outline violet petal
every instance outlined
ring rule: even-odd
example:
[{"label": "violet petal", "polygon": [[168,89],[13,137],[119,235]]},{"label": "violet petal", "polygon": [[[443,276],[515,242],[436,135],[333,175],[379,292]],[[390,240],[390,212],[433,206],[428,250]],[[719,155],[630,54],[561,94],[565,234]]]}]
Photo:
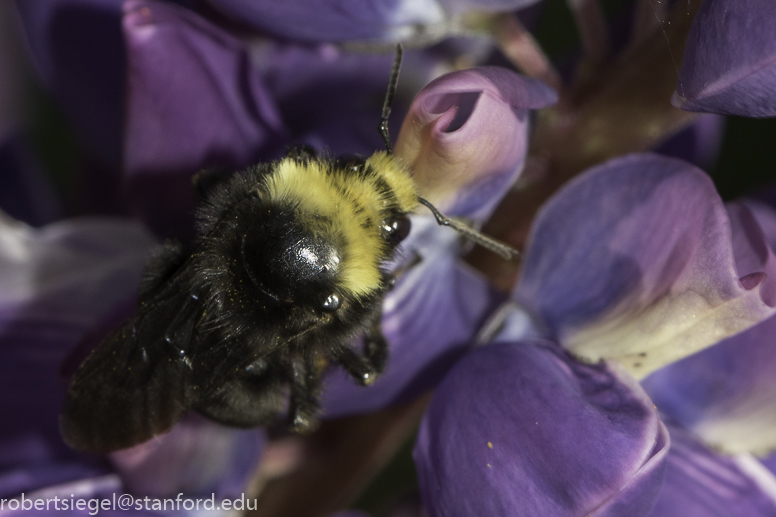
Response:
[{"label": "violet petal", "polygon": [[266,32],[286,39],[316,42],[370,39],[401,40],[418,36],[422,37],[435,32],[435,26],[441,26],[451,16],[459,15],[468,11],[512,11],[535,3],[539,0],[390,0],[329,0],[325,2],[301,1],[280,3],[269,0],[207,0],[212,6],[230,17]]},{"label": "violet petal", "polygon": [[776,23],[776,11],[771,0],[707,0],[700,8],[691,26],[675,94],[671,102],[676,106],[689,111],[700,111],[754,117],[765,117],[776,116],[776,40],[773,36],[773,28]]},{"label": "violet petal", "polygon": [[529,125],[529,110],[552,105],[557,99],[555,92],[540,81],[528,78],[500,67],[480,67],[447,74],[433,81],[417,95],[403,124],[396,143],[396,153],[412,170],[421,195],[448,215],[465,216],[482,220],[488,216],[500,198],[495,192],[503,193],[514,181],[522,169],[526,154]]},{"label": "violet petal", "polygon": [[505,515],[538,516],[638,516],[647,514],[661,485],[669,437],[652,404],[638,384],[618,366],[580,364],[552,343],[538,342],[496,343],[477,349],[462,359],[439,386],[421,425],[414,453],[424,505],[431,516]]},{"label": "violet petal", "polygon": [[65,221],[36,230],[0,215],[0,339],[3,359],[0,363],[0,388],[3,394],[1,411],[9,416],[0,428],[0,469],[3,473],[0,489],[29,491],[51,483],[61,483],[90,472],[94,474],[104,471],[103,467],[70,451],[60,439],[58,421],[67,385],[58,375],[60,364],[70,349],[114,306],[136,289],[148,253],[155,240],[136,222],[113,219],[81,219]]},{"label": "violet petal", "polygon": [[[755,272],[734,256],[730,219],[707,174],[682,161],[643,153],[616,159],[594,168],[569,183],[543,207],[535,220],[524,258],[524,269],[514,297],[538,314],[564,347],[587,360],[617,359],[639,379],[654,370],[744,330],[773,314],[774,264],[770,250],[759,241],[751,244],[766,255]],[[752,230],[735,238],[762,240],[762,234]]]},{"label": "violet petal", "polygon": [[61,207],[53,186],[48,179],[35,158],[31,143],[20,134],[15,134],[0,142],[0,209],[12,217],[34,226],[40,226],[53,221],[61,217]]},{"label": "violet petal", "polygon": [[121,476],[126,489],[135,494],[156,497],[168,497],[181,493],[205,496],[215,494],[216,498],[234,498],[243,493],[255,470],[263,448],[264,436],[263,430],[230,428],[218,424],[192,413],[177,424],[170,432],[132,448],[114,452],[110,455],[111,461]]},{"label": "violet petal", "polygon": [[125,165],[130,181],[130,203],[152,226],[164,233],[186,232],[191,229],[191,214],[195,201],[190,177],[200,169],[211,167],[232,169],[245,166],[278,151],[284,131],[276,108],[240,42],[192,12],[174,5],[153,1],[131,0],[125,3],[124,29],[129,59],[129,91],[125,137]]},{"label": "violet petal", "polygon": [[[276,44],[254,49],[253,59],[261,69],[269,91],[277,103],[293,141],[303,141],[319,149],[326,149],[334,156],[360,154],[367,156],[385,147],[377,128],[394,58],[393,54],[373,54],[344,51],[329,43],[310,47],[287,44]],[[404,55],[399,81],[389,120],[392,137],[400,126],[409,105],[408,96],[416,93],[417,85],[426,85],[439,63],[427,52],[407,48]]]},{"label": "violet petal", "polygon": [[402,39],[413,35],[419,27],[441,23],[444,19],[444,13],[437,0],[425,0],[409,2],[398,0],[328,0],[324,2],[299,1],[291,2],[277,2],[273,0],[207,0],[211,5],[232,18],[279,37],[295,40],[320,42],[378,38],[392,40]]},{"label": "violet petal", "polygon": [[776,478],[753,458],[747,455],[727,456],[716,453],[702,446],[687,433],[672,427],[670,431],[672,443],[666,460],[665,480],[649,517],[771,517],[776,515]]},{"label": "violet petal", "polygon": [[726,117],[710,113],[705,113],[698,116],[691,126],[686,128],[660,144],[654,151],[660,154],[685,160],[704,170],[712,170],[716,162],[721,147],[726,125]]},{"label": "violet petal", "polygon": [[392,404],[407,401],[432,388],[439,382],[453,364],[468,350],[473,339],[486,317],[498,304],[500,297],[481,275],[462,263],[457,257],[458,236],[450,229],[438,227],[432,218],[415,217],[410,237],[402,246],[406,259],[411,261],[413,256],[419,257],[421,262],[407,271],[388,294],[383,305],[382,329],[390,347],[389,361],[383,374],[375,383],[367,388],[358,385],[338,367],[326,379],[326,385],[322,399],[326,417],[330,418],[378,410]]},{"label": "violet petal", "polygon": [[126,78],[126,51],[121,35],[121,0],[21,0],[16,3],[25,31],[25,35],[39,73],[88,149],[91,157],[99,163],[102,169],[118,173],[121,163],[122,118]]},{"label": "violet petal", "polygon": [[440,3],[449,15],[461,14],[468,11],[487,12],[507,12],[525,8],[538,2],[540,0],[440,0]]},{"label": "violet petal", "polygon": [[[773,338],[776,327],[776,317],[772,317],[747,330],[704,350],[658,370],[644,380],[644,387],[661,410],[682,427],[690,430],[713,447],[733,453],[748,452],[763,454],[776,448],[776,380],[773,373],[776,369],[776,343]],[[762,249],[752,248],[749,244],[763,245],[763,239],[759,226],[753,219],[750,211],[741,204],[731,204],[728,209],[732,216],[737,264],[753,271],[762,270],[761,260],[774,260],[773,255]],[[776,213],[764,207],[760,215],[761,220],[768,217],[772,228],[776,222]],[[774,296],[773,285],[765,280],[761,289],[771,289],[770,296]]]}]

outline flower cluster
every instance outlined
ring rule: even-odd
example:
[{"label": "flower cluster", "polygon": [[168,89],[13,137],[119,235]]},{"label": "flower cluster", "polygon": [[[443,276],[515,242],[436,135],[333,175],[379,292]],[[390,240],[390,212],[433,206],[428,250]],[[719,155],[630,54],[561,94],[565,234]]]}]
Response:
[{"label": "flower cluster", "polygon": [[[754,198],[725,204],[707,172],[719,147],[723,115],[776,116],[776,12],[767,0],[694,0],[671,7],[633,0],[622,14],[606,20],[596,0],[569,3],[581,36],[582,54],[573,71],[557,71],[527,29],[546,6],[533,0],[309,1],[221,0],[21,0],[0,5],[0,382],[4,424],[0,428],[0,498],[108,498],[117,493],[164,498],[182,494],[227,500],[250,493],[268,515],[321,515],[339,510],[363,485],[364,472],[379,464],[420,420],[413,452],[420,495],[403,501],[390,515],[471,516],[776,516],[776,399],[773,328],[776,323],[776,208]],[[294,145],[307,144],[329,155],[368,155],[385,148],[377,128],[397,42],[407,48],[389,124],[395,137],[394,154],[411,170],[420,195],[448,215],[464,219],[522,250],[518,264],[484,255],[420,208],[412,217],[412,231],[389,268],[398,278],[383,304],[382,329],[391,349],[386,372],[369,388],[358,386],[338,367],[327,370],[321,395],[324,429],[305,440],[278,429],[234,429],[190,413],[168,433],[103,458],[69,450],[59,435],[58,419],[71,374],[93,347],[135,310],[139,281],[149,253],[165,239],[191,239],[198,199],[191,178],[203,168],[231,171],[280,158]],[[623,49],[606,27],[626,16],[635,21]],[[171,515],[143,508],[139,514]]]}]

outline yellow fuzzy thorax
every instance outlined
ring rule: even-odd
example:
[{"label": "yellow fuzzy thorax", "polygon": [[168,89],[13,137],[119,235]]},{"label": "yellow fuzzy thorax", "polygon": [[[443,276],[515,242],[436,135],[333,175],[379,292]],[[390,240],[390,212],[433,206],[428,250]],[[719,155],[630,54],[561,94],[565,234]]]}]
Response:
[{"label": "yellow fuzzy thorax", "polygon": [[381,233],[380,228],[386,216],[410,213],[418,203],[415,186],[409,172],[398,160],[383,151],[371,156],[366,162],[365,173],[352,171],[329,160],[319,158],[303,162],[288,158],[279,161],[265,181],[265,194],[268,201],[294,207],[300,222],[309,230],[327,240],[340,243],[342,251],[340,286],[345,293],[357,299],[372,294],[381,287],[382,279],[380,267],[390,256],[391,250]]}]

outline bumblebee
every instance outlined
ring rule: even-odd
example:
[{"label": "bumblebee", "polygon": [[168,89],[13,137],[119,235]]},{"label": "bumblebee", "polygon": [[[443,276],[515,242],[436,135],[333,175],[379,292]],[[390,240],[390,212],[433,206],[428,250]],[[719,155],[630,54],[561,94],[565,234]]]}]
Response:
[{"label": "bumblebee", "polygon": [[[286,412],[293,430],[304,431],[315,427],[321,378],[328,364],[338,363],[360,384],[370,385],[385,368],[389,350],[380,328],[383,299],[393,284],[393,276],[382,268],[411,229],[408,215],[421,203],[431,208],[439,223],[453,226],[496,251],[499,245],[445,217],[419,196],[409,171],[391,154],[386,121],[402,55],[398,50],[380,126],[388,150],[365,159],[320,157],[309,147],[296,147],[283,159],[239,172],[211,188],[197,214],[197,235],[191,247],[169,241],[148,261],[141,284],[136,314],[106,339],[82,363],[71,382],[60,423],[63,439],[74,449],[105,452],[129,447],[168,431],[190,408],[222,424],[244,427],[267,425]],[[362,351],[352,346],[361,336]]]}]

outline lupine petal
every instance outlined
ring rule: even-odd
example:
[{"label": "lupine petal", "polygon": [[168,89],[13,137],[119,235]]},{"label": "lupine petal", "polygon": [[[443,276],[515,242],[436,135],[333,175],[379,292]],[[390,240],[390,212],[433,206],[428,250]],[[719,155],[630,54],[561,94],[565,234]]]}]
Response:
[{"label": "lupine petal", "polygon": [[85,219],[65,221],[34,230],[0,214],[0,337],[3,359],[0,363],[0,388],[3,394],[1,411],[8,416],[0,428],[0,490],[9,495],[104,472],[104,467],[69,450],[59,436],[58,421],[66,386],[58,374],[60,364],[70,349],[99,321],[103,314],[135,290],[148,252],[155,241],[139,224],[125,220],[107,219]]},{"label": "lupine petal", "polygon": [[389,361],[383,374],[373,385],[366,388],[359,386],[341,370],[336,370],[328,376],[323,397],[323,405],[327,418],[372,411],[397,403],[409,400],[434,387],[458,358],[465,353],[485,318],[495,307],[501,297],[493,290],[482,276],[458,260],[458,237],[452,230],[438,227],[431,217],[416,217],[410,238],[402,246],[406,259],[416,255],[422,261],[407,272],[388,295],[383,305],[382,329],[390,347]]},{"label": "lupine petal", "polygon": [[631,377],[617,367],[580,364],[551,342],[501,343],[484,346],[463,358],[438,387],[420,429],[414,453],[424,505],[431,516],[581,516],[645,516],[660,488],[670,438],[648,397]]},{"label": "lupine petal", "polygon": [[174,5],[152,1],[132,0],[125,4],[124,29],[129,59],[129,91],[125,137],[125,165],[130,181],[130,199],[136,211],[163,234],[191,232],[191,214],[195,201],[190,177],[199,170],[206,167],[235,168],[246,166],[277,151],[282,139],[283,128],[276,108],[240,42],[190,11]]},{"label": "lupine petal", "polygon": [[[776,317],[771,317],[748,330],[657,371],[644,380],[645,388],[660,409],[679,425],[690,430],[715,448],[734,453],[747,452],[763,454],[776,449],[776,379],[773,374],[776,369]],[[742,205],[734,204],[729,207],[734,227],[734,248],[737,253],[737,263],[754,271],[761,270],[760,259],[773,260],[773,255],[761,249],[752,249],[748,244],[752,242],[763,243],[764,237],[758,234],[747,240],[741,238],[746,234],[760,231],[760,226],[750,219],[752,213]],[[760,204],[758,220],[771,229],[776,229],[776,213]],[[771,286],[764,284],[763,290]]]},{"label": "lupine petal", "polygon": [[[566,349],[588,360],[617,359],[639,379],[662,366],[693,353],[760,322],[774,313],[774,261],[758,230],[739,231],[752,225],[736,225],[733,232],[728,215],[707,174],[684,162],[647,153],[614,160],[590,170],[566,186],[538,213],[525,256],[523,274],[514,296],[540,316]],[[750,247],[762,253],[759,263],[734,254],[733,241],[751,241]]]},{"label": "lupine petal", "polygon": [[[327,149],[333,156],[359,154],[367,156],[385,146],[377,129],[394,59],[393,53],[376,54],[344,51],[331,44],[323,44],[311,47],[287,44],[275,44],[262,47],[261,54],[254,55],[254,59],[261,67],[268,89],[278,105],[293,141],[303,141],[318,149]],[[389,125],[394,139],[409,105],[408,92],[414,93],[433,78],[432,74],[438,70],[439,63],[427,52],[407,48],[402,63],[396,95],[393,100]]]},{"label": "lupine petal", "polygon": [[125,489],[133,493],[157,497],[167,497],[183,493],[190,495],[208,496],[214,493],[216,498],[238,498],[243,493],[255,470],[263,448],[264,432],[260,429],[242,429],[225,427],[194,414],[190,414],[180,422],[168,433],[132,448],[114,452],[110,456],[113,465],[121,475]]},{"label": "lupine petal", "polygon": [[121,153],[121,126],[125,84],[125,50],[120,31],[121,8],[122,0],[25,0],[17,2],[28,44],[42,79],[52,92],[92,156],[106,169],[118,171]]},{"label": "lupine petal", "polygon": [[61,208],[52,186],[39,166],[34,156],[31,144],[22,135],[16,134],[0,142],[0,209],[15,219],[23,221],[34,226],[38,226],[52,222],[61,216]]},{"label": "lupine petal", "polygon": [[329,0],[325,2],[299,1],[281,3],[270,0],[207,0],[214,7],[232,18],[271,34],[287,39],[317,42],[374,39],[397,41],[415,36],[424,37],[439,31],[433,26],[441,25],[450,17],[470,11],[512,11],[535,3],[539,0]]},{"label": "lupine petal", "polygon": [[432,82],[417,95],[403,124],[396,145],[396,153],[412,170],[421,195],[449,215],[467,216],[482,219],[490,213],[499,199],[493,192],[504,192],[505,185],[511,185],[521,171],[526,156],[529,125],[529,110],[544,107],[554,103],[557,97],[554,91],[538,80],[527,78],[503,68],[493,67],[480,67],[447,74]]},{"label": "lupine petal", "polygon": [[649,517],[771,517],[776,515],[776,479],[755,460],[747,455],[727,456],[716,453],[700,445],[687,432],[671,427],[670,431],[672,444],[666,462],[665,480]]},{"label": "lupine petal", "polygon": [[444,20],[444,13],[437,0],[329,0],[325,2],[296,1],[292,2],[276,2],[272,0],[208,0],[214,7],[235,19],[279,37],[305,41],[337,41],[375,38],[393,40],[399,40],[413,35],[419,27],[439,23]]},{"label": "lupine petal", "polygon": [[726,125],[726,117],[716,114],[706,113],[698,116],[693,124],[668,139],[655,149],[657,153],[685,160],[705,170],[711,170],[715,164],[721,147]]},{"label": "lupine petal", "polygon": [[502,12],[513,11],[527,7],[538,2],[540,0],[440,0],[440,3],[448,14],[460,14],[468,11],[491,12]]},{"label": "lupine petal", "polygon": [[773,28],[776,23],[776,11],[771,0],[707,0],[700,8],[691,26],[675,94],[671,102],[676,106],[689,111],[701,111],[755,117],[765,117],[776,116],[776,40],[773,36]]}]

